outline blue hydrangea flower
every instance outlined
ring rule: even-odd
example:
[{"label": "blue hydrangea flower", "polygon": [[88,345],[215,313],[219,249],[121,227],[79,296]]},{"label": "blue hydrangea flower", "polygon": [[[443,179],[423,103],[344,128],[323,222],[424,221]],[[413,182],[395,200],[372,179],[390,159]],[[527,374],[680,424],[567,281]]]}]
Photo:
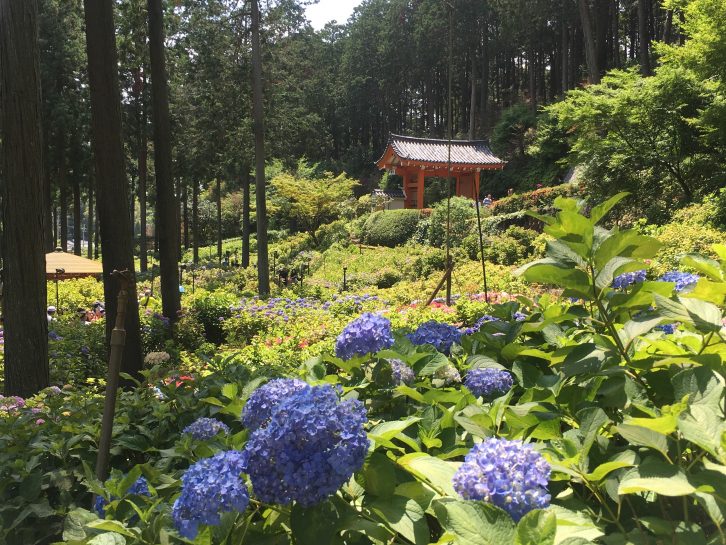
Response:
[{"label": "blue hydrangea flower", "polygon": [[700,278],[697,274],[688,273],[677,271],[672,271],[663,275],[659,280],[665,282],[675,282],[675,290],[678,292],[682,291],[687,288],[693,287],[697,283]]},{"label": "blue hydrangea flower", "polygon": [[357,400],[340,401],[337,392],[328,384],[298,391],[281,403],[273,415],[269,424],[253,433],[245,448],[245,462],[255,493],[260,500],[267,503],[288,504],[295,501],[305,507],[317,504],[336,492],[363,464],[368,448],[368,441],[364,426],[367,420],[364,406]]},{"label": "blue hydrangea flower", "polygon": [[242,451],[232,450],[221,452],[210,458],[203,459],[190,466],[182,476],[182,492],[173,505],[172,514],[173,522],[179,534],[188,539],[195,539],[200,524],[214,526],[220,524],[221,513],[246,511],[249,501],[249,492],[241,474],[245,471]]},{"label": "blue hydrangea flower", "polygon": [[[142,475],[135,483],[130,486],[126,493],[128,495],[136,495],[151,496],[147,481]],[[99,495],[100,496],[96,496],[94,507],[100,518],[105,518],[105,507],[109,502],[104,497]],[[117,497],[111,497],[112,502]]]},{"label": "blue hydrangea flower", "polygon": [[667,334],[671,334],[675,333],[678,324],[676,323],[672,323],[668,324],[665,324],[656,326],[655,329],[663,332]]},{"label": "blue hydrangea flower", "polygon": [[625,289],[630,286],[634,284],[644,282],[646,279],[646,270],[642,269],[637,271],[624,273],[619,275],[614,278],[612,284],[612,288],[617,289]]},{"label": "blue hydrangea flower", "polygon": [[254,391],[248,400],[242,413],[242,421],[245,426],[252,431],[264,426],[268,423],[278,405],[293,394],[310,386],[306,383],[297,379],[277,379],[271,381]]},{"label": "blue hydrangea flower", "polygon": [[547,489],[551,468],[545,459],[529,445],[521,442],[495,438],[488,438],[473,447],[452,479],[454,489],[466,500],[481,500],[501,508],[508,512],[516,522],[531,510],[548,508],[550,501],[550,495]]},{"label": "blue hydrangea flower", "polygon": [[391,330],[391,323],[387,318],[371,313],[365,313],[348,324],[337,338],[336,343],[336,356],[344,360],[348,360],[354,357],[374,353],[392,346],[394,342]]},{"label": "blue hydrangea flower", "polygon": [[484,315],[477,320],[472,327],[467,328],[463,330],[462,335],[470,335],[479,331],[484,324],[488,322],[494,321],[498,321],[498,319],[492,316],[488,315]]},{"label": "blue hydrangea flower", "polygon": [[491,398],[508,392],[513,386],[513,379],[511,373],[505,370],[490,368],[477,368],[469,371],[466,376],[465,381],[465,386],[477,397]]},{"label": "blue hydrangea flower", "polygon": [[527,317],[526,314],[523,313],[518,311],[519,312],[515,312],[513,315],[514,320],[519,322],[524,321],[525,321]]},{"label": "blue hydrangea flower", "polygon": [[198,419],[184,429],[182,433],[191,435],[193,439],[204,441],[212,438],[221,432],[227,435],[230,431],[229,427],[225,424],[215,419],[202,417]]},{"label": "blue hydrangea flower", "polygon": [[462,332],[452,325],[432,320],[422,324],[412,333],[407,336],[414,345],[433,345],[440,353],[449,354],[452,344],[460,342],[462,336]]},{"label": "blue hydrangea flower", "polygon": [[402,384],[411,385],[415,380],[415,375],[413,370],[403,361],[396,359],[392,359],[390,362],[393,382],[397,385]]}]

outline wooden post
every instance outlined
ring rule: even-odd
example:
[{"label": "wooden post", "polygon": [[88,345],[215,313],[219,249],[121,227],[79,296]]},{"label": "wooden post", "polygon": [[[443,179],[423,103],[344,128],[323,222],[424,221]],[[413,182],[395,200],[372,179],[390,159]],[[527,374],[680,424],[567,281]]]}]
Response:
[{"label": "wooden post", "polygon": [[110,343],[111,347],[110,352],[104,408],[96,467],[96,476],[101,481],[105,481],[108,476],[108,468],[115,410],[122,356],[125,344],[126,334],[124,326],[129,290],[131,283],[131,274],[127,271],[113,271],[112,276],[120,281],[116,314],[115,326],[112,331]]},{"label": "wooden post", "polygon": [[455,190],[456,188],[455,195],[457,196],[461,196],[460,187],[460,175],[456,173],[455,178],[456,183]]},{"label": "wooden post", "polygon": [[423,169],[418,170],[418,176],[417,199],[417,209],[424,209],[424,187],[425,173]]},{"label": "wooden post", "polygon": [[480,187],[481,171],[477,169],[475,177],[475,200],[479,201],[480,195]]}]

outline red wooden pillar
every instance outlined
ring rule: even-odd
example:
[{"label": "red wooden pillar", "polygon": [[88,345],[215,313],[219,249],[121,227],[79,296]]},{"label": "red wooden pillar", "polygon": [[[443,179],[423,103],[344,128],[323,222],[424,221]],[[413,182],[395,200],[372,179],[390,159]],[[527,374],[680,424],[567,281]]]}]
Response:
[{"label": "red wooden pillar", "polygon": [[455,174],[455,196],[459,196],[461,195],[460,186],[460,176],[459,174]]},{"label": "red wooden pillar", "polygon": [[480,169],[476,169],[475,180],[475,185],[474,183],[475,188],[474,190],[475,192],[474,199],[477,200],[480,198],[480,185],[481,173]]},{"label": "red wooden pillar", "polygon": [[417,200],[417,209],[424,209],[424,187],[425,173],[423,169],[420,169],[418,172]]}]

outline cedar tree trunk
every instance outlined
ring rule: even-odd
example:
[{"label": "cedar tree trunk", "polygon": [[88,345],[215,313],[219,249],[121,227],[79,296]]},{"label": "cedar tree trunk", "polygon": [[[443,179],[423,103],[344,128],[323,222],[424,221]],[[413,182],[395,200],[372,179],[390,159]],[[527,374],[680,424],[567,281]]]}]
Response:
[{"label": "cedar tree trunk", "polygon": [[142,361],[139,316],[134,270],[133,248],[128,207],[128,184],[125,173],[123,154],[118,64],[113,14],[114,0],[84,0],[86,39],[91,108],[92,147],[95,165],[97,216],[100,228],[106,311],[106,341],[108,345],[115,322],[119,284],[111,275],[114,270],[128,270],[132,276],[125,324],[126,338],[122,361],[122,371],[136,376],[141,369]]},{"label": "cedar tree trunk", "polygon": [[38,28],[38,8],[36,0],[0,0],[0,139],[2,143],[2,216],[3,220],[2,241],[4,264],[3,278],[4,354],[4,386],[6,395],[30,396],[49,385],[49,379],[46,308],[44,190]]}]

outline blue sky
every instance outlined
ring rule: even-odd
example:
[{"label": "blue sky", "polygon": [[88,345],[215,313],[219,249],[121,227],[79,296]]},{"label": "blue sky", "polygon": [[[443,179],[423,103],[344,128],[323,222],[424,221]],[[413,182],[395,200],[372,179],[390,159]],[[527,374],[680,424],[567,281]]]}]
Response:
[{"label": "blue sky", "polygon": [[362,0],[320,0],[318,4],[307,7],[307,15],[315,29],[320,29],[328,22],[336,19],[338,23],[345,23],[353,11],[354,7],[360,4]]}]

